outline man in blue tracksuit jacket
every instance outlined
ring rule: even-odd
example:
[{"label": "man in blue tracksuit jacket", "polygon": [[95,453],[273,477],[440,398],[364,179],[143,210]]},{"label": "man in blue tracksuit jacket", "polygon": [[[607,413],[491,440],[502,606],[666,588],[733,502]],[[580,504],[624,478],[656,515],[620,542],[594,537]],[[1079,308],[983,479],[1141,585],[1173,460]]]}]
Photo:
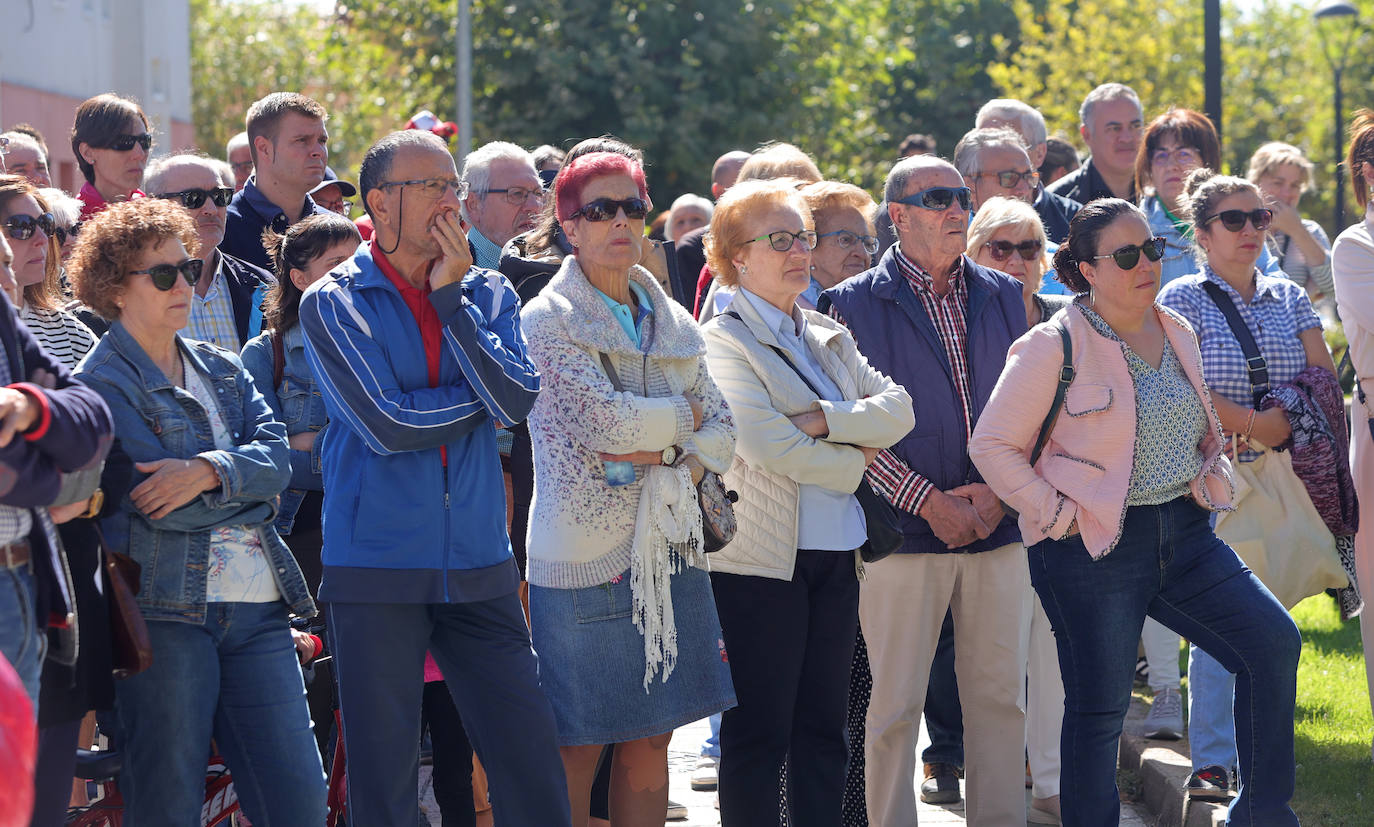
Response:
[{"label": "man in blue tracksuit jacket", "polygon": [[412,130],[385,136],[367,152],[360,170],[361,195],[377,232],[371,243],[304,294],[299,312],[309,359],[332,422],[322,455],[324,490],[324,569],[320,591],[335,659],[349,772],[349,822],[360,826],[417,824],[419,816],[416,791],[424,656],[428,649],[443,672],[468,734],[489,776],[494,809],[506,825],[568,825],[569,805],[551,708],[540,687],[537,666],[517,591],[519,577],[506,529],[503,480],[496,445],[496,424],[508,427],[525,419],[539,389],[539,375],[525,354],[516,293],[499,274],[474,268],[459,217],[459,178],[443,141],[429,133]]}]

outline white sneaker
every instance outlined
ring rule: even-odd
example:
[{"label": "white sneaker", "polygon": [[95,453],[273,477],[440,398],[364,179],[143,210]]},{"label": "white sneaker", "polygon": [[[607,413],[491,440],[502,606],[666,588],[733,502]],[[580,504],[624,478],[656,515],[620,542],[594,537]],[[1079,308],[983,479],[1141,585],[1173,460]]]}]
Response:
[{"label": "white sneaker", "polygon": [[697,764],[690,777],[690,786],[693,791],[712,791],[717,789],[718,783],[718,770],[719,758],[703,755],[698,758]]},{"label": "white sneaker", "polygon": [[1178,740],[1184,735],[1183,708],[1179,690],[1166,688],[1156,693],[1145,722],[1144,733],[1145,738],[1161,740]]}]

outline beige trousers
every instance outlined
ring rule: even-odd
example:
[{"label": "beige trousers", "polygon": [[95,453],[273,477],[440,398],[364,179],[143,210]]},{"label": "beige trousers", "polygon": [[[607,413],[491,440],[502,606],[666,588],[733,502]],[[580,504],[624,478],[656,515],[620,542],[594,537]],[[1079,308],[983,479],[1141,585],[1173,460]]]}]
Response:
[{"label": "beige trousers", "polygon": [[1060,749],[1064,702],[1064,695],[1056,644],[1050,624],[1038,597],[1031,591],[1032,613],[1029,632],[1026,720],[1026,744],[1034,798],[1045,799],[1058,795],[1060,787]]},{"label": "beige trousers", "polygon": [[910,827],[918,823],[916,803],[916,748],[931,663],[946,609],[953,611],[956,671],[964,720],[967,825],[974,827],[1020,827],[1025,824],[1023,742],[1025,723],[1023,704],[1031,592],[1025,546],[1015,543],[981,553],[896,554],[869,566],[860,591],[860,618],[869,652],[873,684],[866,722],[866,796],[869,820],[873,827]]}]

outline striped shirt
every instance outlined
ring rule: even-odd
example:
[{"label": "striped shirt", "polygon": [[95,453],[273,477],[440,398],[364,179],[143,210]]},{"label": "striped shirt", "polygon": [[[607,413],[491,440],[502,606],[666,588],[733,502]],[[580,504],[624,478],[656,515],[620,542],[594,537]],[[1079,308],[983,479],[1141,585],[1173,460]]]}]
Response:
[{"label": "striped shirt", "polygon": [[223,257],[218,257],[218,265],[213,273],[207,274],[212,281],[204,296],[193,293],[189,320],[182,332],[186,338],[207,342],[237,353],[241,350],[231,299],[227,285],[227,279],[222,272],[224,265]]},{"label": "striped shirt", "polygon": [[26,302],[19,314],[20,319],[34,336],[43,349],[69,370],[74,370],[76,366],[96,345],[96,337],[92,331],[72,314],[62,310],[38,308]]},{"label": "striped shirt", "polygon": [[[959,257],[950,272],[947,292],[943,296],[934,290],[932,276],[898,249],[894,250],[898,268],[921,303],[932,323],[943,346],[949,363],[968,438],[972,433],[974,403],[967,362],[967,285],[964,277],[963,256]],[[912,470],[889,449],[880,452],[865,474],[870,484],[896,507],[913,514],[918,514],[935,485],[926,477]],[[842,322],[832,307],[832,315]]]}]

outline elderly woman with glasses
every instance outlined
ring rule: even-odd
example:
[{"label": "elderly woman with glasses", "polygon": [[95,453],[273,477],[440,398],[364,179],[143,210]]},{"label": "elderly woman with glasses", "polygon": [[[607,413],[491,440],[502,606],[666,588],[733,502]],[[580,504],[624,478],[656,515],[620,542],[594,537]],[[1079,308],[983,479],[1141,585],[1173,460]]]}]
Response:
[{"label": "elderly woman with glasses", "polygon": [[798,298],[809,284],[817,235],[806,198],[786,181],[755,180],[736,184],[719,202],[707,239],[708,262],[716,278],[738,290],[729,307],[704,326],[709,362],[739,427],[740,437],[727,484],[739,492],[739,535],[711,558],[711,577],[740,706],[725,713],[721,728],[720,800],[723,825],[777,824],[779,772],[787,768],[786,814],[790,825],[833,825],[841,823],[849,751],[845,734],[850,672],[858,629],[860,549],[867,540],[868,525],[855,493],[875,456],[911,431],[914,417],[908,392],[869,365],[842,324],[798,305]]},{"label": "elderly woman with glasses", "polygon": [[851,184],[834,181],[821,181],[802,187],[801,193],[811,212],[818,240],[812,252],[811,285],[798,299],[804,309],[814,309],[819,294],[842,281],[868,269],[879,246],[872,219],[877,206],[867,192]]},{"label": "elderly woman with glasses", "polygon": [[129,99],[107,93],[85,100],[77,110],[71,136],[71,146],[86,182],[77,195],[84,203],[82,219],[88,218],[110,203],[143,197],[140,187],[153,142],[147,117],[137,103]]},{"label": "elderly woman with glasses", "polygon": [[1006,272],[1022,283],[1028,326],[1033,326],[1047,320],[1058,310],[1067,305],[1067,299],[1057,296],[1044,296],[1039,293],[1048,264],[1046,232],[1038,213],[1027,202],[1007,197],[994,197],[984,202],[969,226],[966,255],[979,265]]},{"label": "elderly woman with glasses", "polygon": [[642,166],[626,155],[597,151],[563,165],[554,183],[557,217],[573,249],[546,288],[521,314],[531,358],[542,374],[542,389],[528,420],[533,446],[536,484],[527,542],[532,639],[539,656],[543,686],[554,710],[575,825],[586,825],[592,781],[604,745],[615,743],[610,795],[612,824],[662,825],[668,793],[667,749],[673,729],[735,704],[703,549],[702,519],[694,486],[707,470],[726,470],[734,450],[734,423],[705,363],[705,344],[693,318],[670,298],[642,266],[644,219],[650,207]]},{"label": "elderly woman with glasses", "polygon": [[181,208],[162,199],[144,199],[109,206],[85,227],[72,258],[77,298],[114,322],[77,374],[110,405],[119,442],[134,463],[133,488],[102,526],[111,547],[142,564],[142,584],[137,597],[152,643],[152,667],[119,683],[115,696],[124,758],[120,784],[129,820],[141,824],[185,825],[198,819],[204,796],[204,761],[213,738],[224,756],[246,815],[255,823],[312,824],[325,817],[325,789],[288,613],[310,617],[316,611],[298,565],[272,525],[279,496],[291,476],[287,435],[236,355],[209,344],[184,340],[177,332],[187,324],[193,287],[203,271],[195,223]]},{"label": "elderly woman with glasses", "polygon": [[[1236,728],[1244,785],[1230,812],[1231,825],[1298,825],[1288,802],[1294,792],[1294,709],[1300,634],[1283,607],[1210,527],[1210,513],[1231,507],[1234,485],[1196,336],[1184,318],[1156,302],[1164,245],[1139,209],[1122,199],[1100,199],[1085,206],[1072,220],[1068,238],[1055,255],[1056,276],[1079,295],[1054,324],[1038,325],[1011,346],[1006,366],[969,442],[970,456],[996,494],[1019,513],[1019,526],[1029,551],[1030,580],[1054,629],[1065,693],[1061,777],[1074,780],[1060,790],[1063,825],[1090,827],[1119,822],[1120,799],[1116,784],[1117,747],[1131,699],[1137,642],[1147,615],[1195,642],[1236,675]],[[1066,341],[1074,371],[1066,390],[1062,387]],[[1042,436],[1042,424],[1060,393],[1063,405]]]}]

